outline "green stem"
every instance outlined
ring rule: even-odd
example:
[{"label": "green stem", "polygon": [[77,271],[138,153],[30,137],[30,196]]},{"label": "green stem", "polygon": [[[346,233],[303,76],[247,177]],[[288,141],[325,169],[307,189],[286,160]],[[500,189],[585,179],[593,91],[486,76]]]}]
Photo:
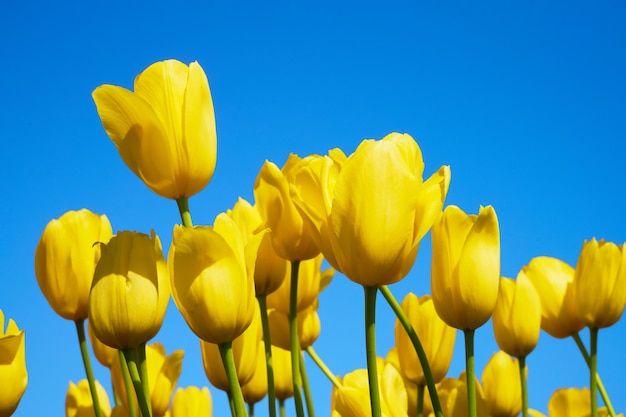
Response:
[{"label": "green stem", "polygon": [[149,398],[146,398],[142,383],[138,364],[137,363],[137,355],[136,349],[124,349],[123,351],[124,357],[128,366],[129,373],[135,390],[139,405],[140,412],[142,417],[151,417],[151,408]]},{"label": "green stem", "polygon": [[597,352],[598,330],[597,328],[590,328],[590,362],[589,366],[590,370],[590,379],[591,413],[591,417],[597,417],[597,384],[596,380],[597,368]]},{"label": "green stem", "polygon": [[[616,417],[615,411],[605,388],[599,374],[596,369],[596,381],[598,390],[601,395],[610,417]],[[585,361],[589,368],[590,364],[590,358],[588,353],[578,333],[573,333],[572,337],[576,343]]]},{"label": "green stem", "polygon": [[233,353],[232,350],[232,342],[226,342],[218,345],[220,353],[230,387],[230,392],[233,398],[236,417],[243,417],[247,416],[244,400],[239,381],[237,377]]},{"label": "green stem", "polygon": [[191,215],[189,210],[188,201],[188,197],[183,196],[176,200],[183,225],[186,227],[192,227],[193,225]]},{"label": "green stem", "polygon": [[376,334],[375,321],[377,286],[364,286],[365,304],[365,326],[366,354],[368,374],[370,398],[372,417],[382,417],[381,407],[380,392],[378,380],[376,344]]},{"label": "green stem", "polygon": [[477,413],[476,404],[476,390],[474,378],[475,373],[474,368],[474,329],[467,330],[464,330],[465,342],[466,366],[467,396],[468,394],[468,417],[476,417]]},{"label": "green stem", "polygon": [[297,327],[297,299],[298,277],[300,261],[291,261],[290,296],[290,303],[289,320],[292,375],[295,408],[297,417],[304,417],[304,412],[302,396],[302,390],[300,372],[299,359],[301,355]]},{"label": "green stem", "polygon": [[136,348],[136,356],[139,363],[139,373],[143,389],[143,393],[147,401],[150,413],[150,417],[152,415],[151,402],[151,396],[150,392],[148,375],[146,355],[146,345],[147,344],[143,343]]},{"label": "green stem", "polygon": [[265,350],[266,367],[267,371],[268,401],[269,415],[271,417],[276,417],[276,410],[275,391],[274,380],[273,363],[271,347],[270,329],[267,311],[266,295],[264,294],[257,297],[259,302]]},{"label": "green stem", "polygon": [[304,394],[306,403],[308,417],[315,417],[314,406],[307,374],[304,358],[301,354],[300,361],[300,368],[303,385]]},{"label": "green stem", "polygon": [[254,413],[255,403],[251,402],[249,403],[248,404],[248,411],[249,417],[254,417]]},{"label": "green stem", "polygon": [[417,388],[417,417],[423,417],[424,396],[425,390],[425,385],[418,385]]},{"label": "green stem", "polygon": [[342,388],[342,384],[339,381],[323,361],[318,355],[314,349],[312,345],[311,345],[306,348],[306,352],[335,387],[338,389]]},{"label": "green stem", "polygon": [[84,325],[85,319],[75,320],[75,325],[77,333],[80,351],[88,382],[92,398],[95,415],[97,417],[102,417],[101,409],[96,387],[95,380],[88,351]]},{"label": "green stem", "polygon": [[381,286],[380,288],[381,292],[396,315],[398,319],[407,333],[411,341],[416,352],[425,377],[434,411],[437,417],[443,417],[443,413],[431,369],[425,352],[417,334],[411,324],[408,318],[395,298],[387,286]]},{"label": "green stem", "polygon": [[128,406],[129,412],[129,417],[136,417],[137,413],[136,411],[135,402],[134,398],[132,394],[133,390],[132,383],[128,367],[123,352],[118,350],[118,357],[120,364],[124,385],[126,392],[126,398]]},{"label": "green stem", "polygon": [[226,392],[230,409],[232,417],[236,417],[237,416],[236,412],[235,407],[233,396],[230,391],[228,391]]},{"label": "green stem", "polygon": [[279,400],[279,405],[280,417],[286,417],[285,402],[284,400]]},{"label": "green stem", "polygon": [[525,360],[525,356],[523,356],[518,358],[519,369],[520,377],[521,388],[522,402],[522,417],[528,417],[528,402],[527,381],[525,369],[526,367]]}]

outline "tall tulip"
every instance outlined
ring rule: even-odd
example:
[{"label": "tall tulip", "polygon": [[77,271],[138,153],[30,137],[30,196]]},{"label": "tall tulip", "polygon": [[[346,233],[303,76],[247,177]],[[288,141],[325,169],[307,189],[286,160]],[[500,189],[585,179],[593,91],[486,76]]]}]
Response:
[{"label": "tall tulip", "polygon": [[0,417],[11,416],[17,408],[20,401],[26,389],[28,381],[28,374],[26,366],[24,334],[24,330],[19,330],[15,322],[10,318],[5,331],[5,318],[4,313],[0,309],[0,381],[2,381],[2,389],[0,389]]},{"label": "tall tulip", "polygon": [[96,265],[101,256],[100,243],[106,243],[112,237],[112,229],[108,219],[105,215],[98,215],[86,209],[67,212],[60,217],[49,222],[43,232],[35,251],[35,274],[40,288],[53,310],[63,318],[74,321],[86,319],[88,314],[88,305],[89,293]]},{"label": "tall tulip", "polygon": [[209,416],[212,416],[212,400],[210,392],[207,387],[200,388],[193,386],[185,388],[178,388],[174,394],[171,407],[171,417]]},{"label": "tall tulip", "polygon": [[137,347],[153,338],[159,331],[163,321],[170,295],[170,286],[167,266],[158,236],[152,231],[150,236],[136,232],[122,231],[112,238],[107,245],[102,244],[102,256],[96,268],[89,299],[89,317],[95,336],[107,345],[120,350]]},{"label": "tall tulip", "polygon": [[[93,407],[93,403],[88,380],[84,379],[75,384],[70,382],[66,396],[65,405],[65,417],[91,417],[95,416]],[[102,411],[102,415],[108,417],[111,413],[111,408],[107,393],[103,386],[96,380],[96,384],[100,401],[100,406]]]},{"label": "tall tulip", "polygon": [[511,357],[503,351],[499,351],[492,355],[485,367],[482,374],[482,386],[487,406],[492,417],[517,417],[522,409],[522,387],[520,383],[518,360]]},{"label": "tall tulip", "polygon": [[134,79],[134,92],[118,86],[103,85],[95,89],[92,94],[105,131],[116,146],[123,161],[152,191],[163,197],[176,200],[189,197],[201,191],[210,181],[215,170],[217,142],[213,104],[207,78],[197,61],[187,65],[175,60],[167,60],[152,64]]}]

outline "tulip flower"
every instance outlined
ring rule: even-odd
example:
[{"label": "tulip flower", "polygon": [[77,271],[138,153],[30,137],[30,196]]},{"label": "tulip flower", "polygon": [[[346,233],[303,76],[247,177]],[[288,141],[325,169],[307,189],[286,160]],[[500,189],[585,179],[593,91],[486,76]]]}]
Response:
[{"label": "tulip flower", "polygon": [[62,317],[68,320],[76,321],[86,319],[88,314],[88,301],[95,268],[101,253],[100,247],[97,243],[106,243],[112,237],[112,230],[108,218],[104,215],[98,215],[86,209],[82,209],[78,211],[70,211],[64,214],[58,219],[54,219],[47,224],[35,250],[35,274],[40,288],[53,310]]},{"label": "tulip flower", "polygon": [[[319,336],[321,329],[321,323],[317,311],[318,303],[317,301],[302,312],[298,313],[297,322],[298,339],[301,350],[305,350],[315,342]],[[277,310],[270,310],[268,316],[272,344],[286,350],[290,350],[290,339],[288,315]]]},{"label": "tulip flower", "polygon": [[541,323],[541,304],[538,296],[530,280],[522,270],[515,281],[506,277],[501,279],[496,307],[493,313],[492,321],[496,342],[503,351],[518,358],[523,358],[532,352],[538,342]]},{"label": "tulip flower", "polygon": [[274,367],[274,383],[275,395],[277,399],[283,401],[294,396],[293,387],[294,389],[292,378],[293,373],[291,367],[291,352],[280,348],[276,346],[272,346],[271,349]]},{"label": "tulip flower", "polygon": [[[434,411],[427,386],[421,386],[406,378],[401,367],[398,355],[398,350],[397,346],[393,346],[388,352],[385,361],[392,364],[401,375],[403,379],[405,388],[407,395],[407,399],[408,415],[411,416],[429,416]],[[418,408],[421,411],[418,413]]]},{"label": "tulip flower", "polygon": [[[92,398],[88,380],[84,379],[77,384],[70,382],[66,396],[65,405],[65,417],[91,417],[95,416]],[[103,386],[96,380],[96,385],[98,392],[98,397],[100,401],[100,405],[103,416],[109,417],[111,414],[111,408],[107,393]]]},{"label": "tulip flower", "polygon": [[263,340],[257,343],[258,354],[256,356],[256,365],[251,379],[246,384],[242,386],[242,394],[247,404],[255,404],[267,396],[268,392],[268,388],[267,367],[265,355],[262,354],[265,348]]},{"label": "tulip flower", "polygon": [[319,254],[319,249],[313,240],[311,225],[304,221],[301,214],[294,204],[289,190],[294,181],[297,167],[302,159],[295,154],[291,154],[281,170],[274,163],[266,161],[259,172],[254,185],[254,194],[258,209],[265,222],[272,232],[271,236],[273,247],[278,255],[290,261],[300,261],[313,258]]},{"label": "tulip flower", "polygon": [[574,269],[566,263],[556,258],[542,256],[534,258],[522,270],[532,283],[540,299],[541,309],[541,328],[553,337],[558,338],[564,338],[577,333],[584,327],[576,316],[576,308],[574,303],[573,292]]},{"label": "tulip flower", "polygon": [[[589,399],[590,397],[589,388],[562,388],[555,391],[550,398],[548,404],[548,412],[550,417],[589,417],[590,413],[590,404]],[[605,407],[598,409],[598,416],[603,417],[609,416]]]},{"label": "tulip flower", "polygon": [[28,373],[26,368],[25,353],[24,330],[19,330],[15,322],[10,318],[5,331],[5,318],[4,313],[0,309],[0,381],[2,381],[2,389],[0,389],[0,417],[11,416],[17,408],[20,401],[26,389],[28,381]]},{"label": "tulip flower", "polygon": [[213,104],[207,79],[203,70],[197,62],[193,62],[188,66],[176,60],[168,60],[152,64],[134,79],[134,92],[118,86],[103,85],[95,89],[92,94],[105,131],[117,148],[123,161],[152,191],[163,197],[176,200],[189,197],[201,191],[210,181],[215,170],[217,142]]},{"label": "tulip flower", "polygon": [[256,307],[254,288],[254,267],[258,249],[263,233],[259,233],[247,240],[235,222],[223,212],[216,218],[214,227],[175,227],[168,260],[172,283],[172,294],[177,307],[194,333],[203,340],[210,343],[219,344],[232,341],[244,332],[252,321]]},{"label": "tulip flower", "polygon": [[422,179],[424,166],[420,149],[415,141],[407,134],[391,133],[381,140],[365,140],[345,162],[339,162],[330,156],[314,158],[301,162],[292,190],[296,204],[314,230],[314,238],[328,262],[354,282],[366,286],[379,286],[397,282],[409,272],[416,257],[420,241],[440,215],[450,180],[449,167],[443,167],[426,181]]},{"label": "tulip flower", "polygon": [[522,409],[522,386],[520,382],[518,360],[511,357],[503,351],[499,351],[492,356],[485,367],[482,374],[482,386],[485,398],[491,417],[514,417],[518,416]]},{"label": "tulip flower", "polygon": [[626,303],[626,252],[623,245],[619,246],[613,243],[602,240],[598,241],[593,239],[584,243],[575,269],[574,286],[574,296],[577,318],[586,326],[590,328],[603,328],[611,326],[618,321],[622,314]]},{"label": "tulip flower", "polygon": [[96,268],[89,299],[89,319],[96,337],[108,346],[121,350],[134,348],[146,343],[158,333],[163,321],[170,295],[170,286],[167,266],[158,236],[152,231],[150,236],[135,232],[123,231],[114,236],[106,245],[102,245],[102,256]]},{"label": "tulip flower", "polygon": [[[446,375],[451,363],[457,331],[443,322],[436,313],[431,297],[427,295],[418,298],[415,294],[409,292],[402,303],[402,308],[419,338],[427,357],[435,383],[441,381]],[[405,330],[401,325],[399,320],[395,322],[395,340],[399,362],[399,369],[404,377],[418,385],[425,386],[426,380],[415,350]]]},{"label": "tulip flower", "polygon": [[178,388],[174,394],[171,407],[171,417],[212,416],[212,400],[210,392],[207,387],[200,388],[192,386],[185,388]]},{"label": "tulip flower", "polygon": [[[446,417],[465,417],[469,415],[469,410],[471,406],[468,403],[468,387],[466,374],[465,376],[463,371],[458,379],[458,382],[453,385],[446,394],[441,396],[446,399],[444,404],[443,402],[443,412]],[[476,394],[476,417],[491,417],[489,413],[489,409],[486,402],[482,388],[478,381],[473,377]]]},{"label": "tulip flower", "polygon": [[104,366],[110,369],[114,361],[119,361],[119,354],[117,349],[110,347],[100,341],[95,335],[91,326],[90,322],[88,320],[88,334],[94,354],[97,360]]}]

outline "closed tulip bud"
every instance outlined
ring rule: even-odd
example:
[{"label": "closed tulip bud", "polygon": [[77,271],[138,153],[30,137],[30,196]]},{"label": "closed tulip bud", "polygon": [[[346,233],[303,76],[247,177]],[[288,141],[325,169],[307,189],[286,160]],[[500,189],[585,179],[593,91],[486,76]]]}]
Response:
[{"label": "closed tulip bud", "polygon": [[491,206],[481,207],[478,215],[467,215],[457,206],[448,206],[439,221],[432,228],[432,258],[431,281],[433,302],[438,315],[450,326],[463,330],[473,330],[483,325],[492,315],[497,300],[500,278],[500,241],[498,221],[495,211]]},{"label": "closed tulip bud", "polygon": [[555,338],[564,338],[576,333],[584,327],[576,316],[576,308],[574,304],[573,289],[574,269],[566,263],[558,259],[550,257],[535,257],[522,270],[532,283],[540,299],[541,309],[541,328]]},{"label": "closed tulip bud", "polygon": [[538,342],[541,324],[541,305],[540,300],[531,282],[522,269],[515,280],[505,278],[501,279],[498,297],[492,320],[496,342],[501,349],[510,355],[520,358],[530,354]]},{"label": "closed tulip bud", "polygon": [[[253,321],[243,333],[232,341],[232,348],[237,376],[240,386],[244,385],[252,379],[256,368],[257,360],[257,356],[263,354],[259,350],[259,341],[262,340],[262,331],[260,313],[258,303],[254,299],[253,304],[255,308]],[[206,376],[211,384],[215,387],[223,391],[230,392],[230,386],[217,344],[209,343],[202,340],[200,341],[202,356],[202,360]]]},{"label": "closed tulip bud", "polygon": [[265,161],[256,179],[254,186],[254,194],[257,206],[266,224],[271,230],[271,236],[273,247],[278,255],[290,261],[300,261],[313,258],[319,254],[319,249],[313,240],[311,226],[303,220],[302,216],[294,204],[289,189],[294,180],[295,168],[302,159],[295,154],[291,154],[281,170],[273,162]]},{"label": "closed tulip bud", "polygon": [[393,133],[380,140],[365,140],[345,162],[340,162],[332,156],[315,158],[301,164],[292,190],[297,206],[315,229],[314,237],[328,262],[354,282],[366,286],[378,286],[394,283],[402,279],[410,270],[416,257],[420,241],[441,214],[450,179],[449,167],[443,167],[426,181],[422,179],[424,166],[420,149],[412,137],[405,134]]},{"label": "closed tulip bud", "polygon": [[114,236],[106,245],[102,244],[102,256],[96,268],[89,298],[89,320],[96,337],[108,346],[121,350],[136,347],[151,340],[159,331],[163,321],[170,295],[170,286],[167,266],[158,236],[152,231],[150,236],[135,232],[123,231]]},{"label": "closed tulip bud", "polygon": [[95,89],[92,95],[105,131],[117,148],[123,161],[153,192],[165,198],[174,199],[191,196],[202,190],[210,181],[215,170],[217,142],[213,104],[206,75],[198,63],[193,61],[189,66],[175,60],[155,62],[135,78],[134,92],[118,86],[103,85]]},{"label": "closed tulip bud", "polygon": [[117,361],[119,357],[118,350],[110,347],[103,343],[97,338],[93,332],[90,322],[88,320],[88,336],[91,343],[94,354],[99,363],[106,367],[110,369],[112,365],[113,361]]},{"label": "closed tulip bud", "polygon": [[[451,363],[457,331],[443,322],[436,313],[431,297],[427,295],[418,298],[415,294],[409,293],[402,302],[402,308],[419,338],[427,357],[435,384],[445,377]],[[397,349],[401,373],[409,380],[416,384],[426,386],[426,379],[420,362],[408,335],[397,318],[395,324],[395,341]]]},{"label": "closed tulip bud", "polygon": [[200,388],[193,386],[185,388],[178,388],[174,394],[171,407],[171,417],[212,416],[212,398],[209,389],[206,387]]},{"label": "closed tulip bud", "polygon": [[264,342],[262,340],[257,342],[258,346],[258,353],[256,356],[256,365],[251,379],[246,384],[241,387],[243,396],[246,403],[251,404],[255,404],[261,401],[268,393],[267,369],[266,358],[264,354],[265,350]]},{"label": "closed tulip bud", "polygon": [[172,282],[172,294],[177,307],[194,333],[201,339],[209,343],[220,344],[234,340],[246,330],[252,321],[256,308],[254,286],[254,269],[258,248],[264,232],[248,237],[243,234],[235,222],[223,213],[216,218],[214,227],[189,227],[175,226],[169,254],[168,261]]},{"label": "closed tulip bud", "polygon": [[[318,303],[317,301],[305,310],[297,314],[297,327],[299,343],[302,350],[305,350],[315,342],[319,336],[321,329],[321,323],[317,311]],[[268,319],[270,328],[271,342],[274,345],[282,348],[288,350],[290,349],[290,335],[288,314],[273,309],[268,311]]]},{"label": "closed tulip bud", "polygon": [[291,361],[291,352],[272,345],[271,350],[273,363],[275,396],[279,400],[284,400],[293,397],[293,385]]},{"label": "closed tulip bud", "polygon": [[53,310],[63,318],[74,321],[87,319],[88,314],[88,299],[96,265],[100,257],[101,252],[99,243],[106,243],[112,236],[111,226],[108,219],[105,215],[99,215],[85,209],[77,211],[70,211],[64,214],[58,219],[50,221],[44,230],[35,251],[35,274],[40,288]]},{"label": "closed tulip bud", "polygon": [[603,240],[597,241],[593,239],[589,241],[585,241],[576,265],[574,281],[574,297],[577,317],[586,327],[598,329],[611,326],[617,322],[622,315],[626,301],[626,253],[624,245],[620,246]]},{"label": "closed tulip bud", "polygon": [[[95,417],[93,402],[88,380],[84,379],[77,384],[70,382],[66,396],[65,405],[65,417]],[[103,416],[107,417],[111,415],[111,408],[107,392],[99,381],[95,381],[101,411]]]},{"label": "closed tulip bud", "polygon": [[[548,404],[548,412],[550,417],[589,417],[591,408],[590,401],[590,393],[589,388],[562,388],[555,391],[550,398]],[[606,407],[598,408],[598,417],[605,417],[609,415]]]},{"label": "closed tulip bud", "polygon": [[511,357],[503,351],[499,351],[492,356],[483,370],[482,379],[482,385],[485,398],[491,417],[516,417],[522,411],[522,394],[521,383],[519,375],[519,365],[518,360]]},{"label": "closed tulip bud", "polygon": [[1,309],[0,311],[0,381],[2,381],[2,389],[0,389],[0,417],[11,416],[17,408],[20,401],[26,389],[28,381],[28,375],[26,367],[25,353],[24,330],[19,330],[15,322],[10,318],[5,331],[5,318]]}]

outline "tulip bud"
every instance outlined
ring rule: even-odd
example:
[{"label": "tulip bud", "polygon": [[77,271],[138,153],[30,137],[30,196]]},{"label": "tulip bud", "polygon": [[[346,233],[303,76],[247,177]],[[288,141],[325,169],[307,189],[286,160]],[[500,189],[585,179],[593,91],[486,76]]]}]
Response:
[{"label": "tulip bud", "polygon": [[510,357],[506,352],[499,351],[492,356],[483,370],[482,379],[482,385],[485,398],[491,417],[516,417],[522,411],[522,395],[519,366],[518,360]]},{"label": "tulip bud", "polygon": [[[88,380],[84,379],[77,384],[70,382],[66,396],[65,405],[65,417],[94,417],[95,415],[92,397]],[[103,416],[109,416],[111,413],[111,408],[107,392],[97,379],[95,384],[101,411]]]},{"label": "tulip bud", "polygon": [[0,381],[2,381],[2,389],[0,389],[0,416],[11,416],[16,409],[26,389],[28,381],[28,373],[26,368],[25,353],[24,330],[19,330],[15,322],[11,318],[8,322],[6,330],[4,326],[5,322],[5,317],[1,309],[0,312]]},{"label": "tulip bud", "polygon": [[191,386],[184,389],[179,387],[174,394],[171,409],[171,417],[209,416],[212,416],[212,400],[210,392],[206,386],[201,389],[197,387]]}]

